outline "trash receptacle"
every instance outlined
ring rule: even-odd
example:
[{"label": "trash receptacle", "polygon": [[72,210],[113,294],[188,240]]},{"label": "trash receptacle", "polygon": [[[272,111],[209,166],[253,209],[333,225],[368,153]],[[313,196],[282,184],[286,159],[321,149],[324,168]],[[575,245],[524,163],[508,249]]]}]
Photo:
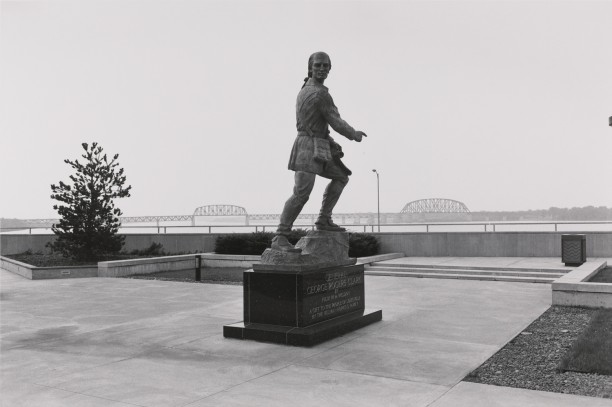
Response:
[{"label": "trash receptacle", "polygon": [[562,237],[562,262],[567,266],[579,266],[586,262],[586,235],[580,234],[569,235],[565,233]]}]

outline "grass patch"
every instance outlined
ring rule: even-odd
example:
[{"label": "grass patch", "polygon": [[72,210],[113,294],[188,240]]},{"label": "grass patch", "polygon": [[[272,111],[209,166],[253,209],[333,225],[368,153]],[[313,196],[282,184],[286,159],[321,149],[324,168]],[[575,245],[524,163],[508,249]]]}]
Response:
[{"label": "grass patch", "polygon": [[591,320],[586,330],[582,333],[562,360],[559,366],[559,371],[563,372],[567,371],[571,371],[587,373],[595,373],[605,375],[612,375],[612,309],[599,309]]}]

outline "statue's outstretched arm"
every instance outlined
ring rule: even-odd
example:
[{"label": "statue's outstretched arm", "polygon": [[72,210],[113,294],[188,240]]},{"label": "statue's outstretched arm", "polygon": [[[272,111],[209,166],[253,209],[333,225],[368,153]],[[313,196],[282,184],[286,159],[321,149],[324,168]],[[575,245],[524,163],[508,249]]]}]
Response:
[{"label": "statue's outstretched arm", "polygon": [[356,130],[345,121],[341,118],[337,108],[333,102],[333,100],[329,94],[326,94],[324,98],[321,99],[321,110],[326,120],[333,130],[351,140],[355,140],[357,138],[355,136]]}]

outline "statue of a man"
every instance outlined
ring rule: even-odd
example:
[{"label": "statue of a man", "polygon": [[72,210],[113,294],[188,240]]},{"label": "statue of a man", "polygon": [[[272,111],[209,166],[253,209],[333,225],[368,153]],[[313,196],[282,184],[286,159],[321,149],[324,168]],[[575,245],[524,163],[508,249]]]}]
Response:
[{"label": "statue of a man", "polygon": [[321,209],[315,225],[318,230],[342,232],[346,230],[333,223],[332,218],[332,211],[349,179],[351,172],[340,160],[343,155],[341,148],[329,135],[329,126],[350,140],[361,142],[366,133],[356,130],[340,117],[339,113],[327,88],[323,84],[331,68],[330,56],[323,52],[318,52],[311,55],[308,61],[308,76],[297,97],[296,108],[297,129],[298,133],[291,152],[288,168],[295,171],[295,184],[292,195],[284,205],[276,235],[272,242],[272,248],[285,251],[300,251],[288,242],[286,237],[290,232],[294,222],[308,200],[314,186],[316,175],[331,179],[324,193]]}]

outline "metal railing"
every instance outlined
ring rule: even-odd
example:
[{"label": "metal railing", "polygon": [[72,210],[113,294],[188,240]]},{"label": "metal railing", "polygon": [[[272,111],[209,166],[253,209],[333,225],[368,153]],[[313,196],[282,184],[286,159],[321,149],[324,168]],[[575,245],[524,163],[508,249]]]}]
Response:
[{"label": "metal railing", "polygon": [[[479,221],[474,222],[438,222],[404,223],[381,224],[382,233],[389,232],[422,232],[426,233],[437,232],[514,232],[537,231],[541,232],[578,231],[594,231],[607,232],[612,231],[612,221],[520,221],[516,222],[502,221]],[[185,230],[189,233],[226,233],[263,232],[276,230],[277,224],[269,224],[267,225],[168,225],[160,226],[154,225],[124,226],[120,227],[120,233],[129,233],[133,230],[152,230],[159,234],[167,234],[169,230]],[[367,224],[342,224],[342,226],[353,232],[374,233],[378,225],[372,222]],[[34,231],[43,231],[52,229],[45,226],[10,228],[0,228],[0,233],[7,233],[25,231],[30,235]],[[315,225],[294,225],[294,228],[315,229]]]}]

